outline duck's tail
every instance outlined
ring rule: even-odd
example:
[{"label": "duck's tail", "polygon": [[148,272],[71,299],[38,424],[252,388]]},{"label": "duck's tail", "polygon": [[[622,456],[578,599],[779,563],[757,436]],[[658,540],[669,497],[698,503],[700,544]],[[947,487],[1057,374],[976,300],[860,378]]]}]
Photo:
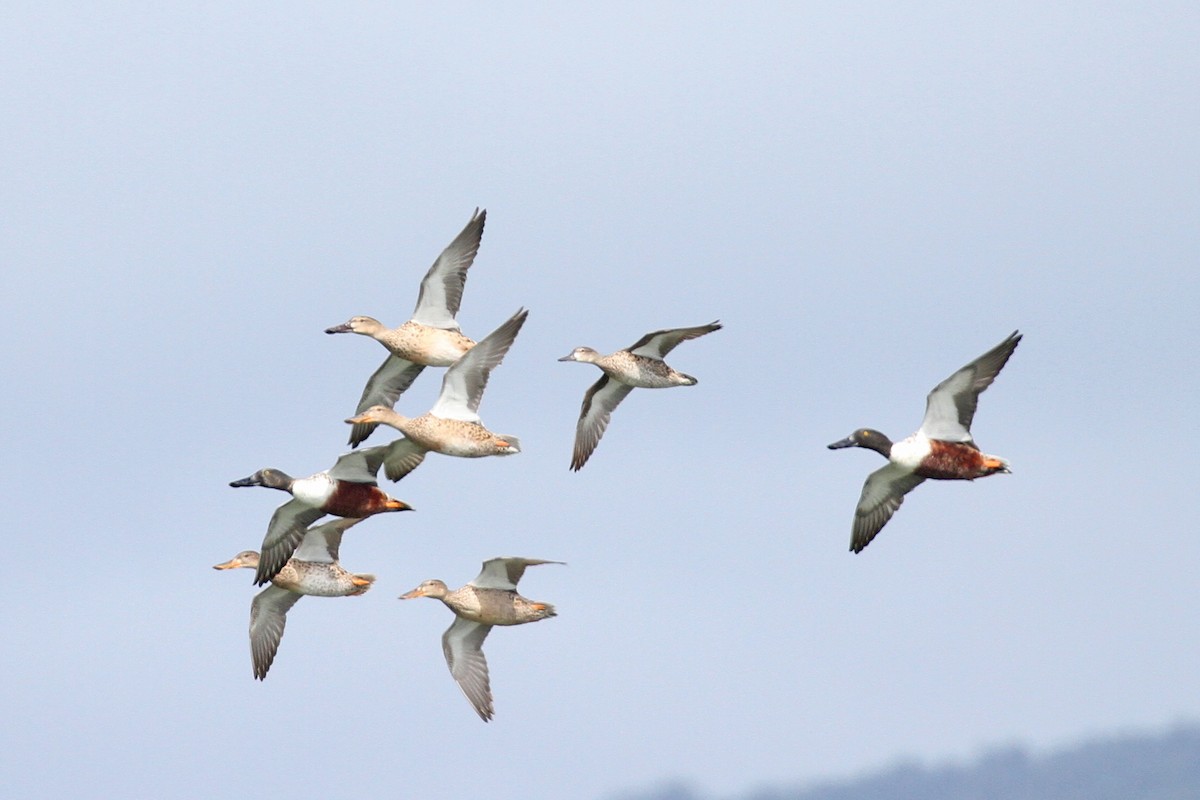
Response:
[{"label": "duck's tail", "polygon": [[532,602],[529,607],[537,613],[536,619],[542,619],[557,616],[556,608],[551,604],[540,602]]},{"label": "duck's tail", "polygon": [[514,436],[496,434],[495,437],[497,446],[501,448],[497,455],[506,455],[515,454],[521,452],[520,443],[518,438]]},{"label": "duck's tail", "polygon": [[372,574],[351,574],[351,582],[355,589],[349,596],[358,596],[368,591],[376,580],[376,576]]},{"label": "duck's tail", "polygon": [[998,473],[1011,474],[1011,467],[1008,461],[1004,459],[994,456],[984,455],[983,466],[986,471],[985,474],[989,475]]}]

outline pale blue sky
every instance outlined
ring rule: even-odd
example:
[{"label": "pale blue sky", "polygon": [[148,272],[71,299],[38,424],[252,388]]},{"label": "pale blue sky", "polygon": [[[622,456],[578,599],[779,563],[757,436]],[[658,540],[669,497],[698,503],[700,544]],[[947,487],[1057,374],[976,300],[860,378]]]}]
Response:
[{"label": "pale blue sky", "polygon": [[[389,4],[218,4],[178,7],[16,3],[0,13],[0,295],[8,333],[5,456],[10,514],[0,702],[0,781],[18,795],[52,797],[346,795],[597,799],[679,777],[715,793],[852,773],[907,756],[940,760],[1012,740],[1046,747],[1094,734],[1200,716],[1194,481],[1200,195],[1200,11],[1192,4],[895,4],[472,6],[457,14]],[[344,448],[347,416],[384,351],[368,340],[321,333],[355,313],[397,324],[410,314],[421,275],[479,205],[489,218],[459,319],[478,338],[525,305],[531,315],[480,407],[490,427],[522,438],[520,456],[470,461],[435,457],[390,490],[419,511],[369,520],[346,535],[343,562],[380,580],[364,597],[299,602],[267,681],[252,680],[246,632],[252,575],[209,568],[259,541],[281,495],[226,486],[264,465],[303,475],[328,467]],[[824,449],[862,424],[902,437],[918,427],[929,388],[1019,327],[1026,338],[979,406],[973,430],[983,449],[1011,460],[1015,473],[972,483],[922,485],[864,554],[847,553],[853,507],[876,454]],[[485,558],[506,553],[568,561],[527,573],[523,593],[558,605],[558,618],[493,634],[487,642],[497,719],[482,725],[447,674],[438,639],[452,618],[439,603],[395,599],[427,577],[465,583]],[[579,344],[612,351],[655,329],[718,319],[726,329],[680,347],[669,358],[697,387],[631,394],[582,473],[567,470],[579,403],[596,370],[554,360]],[[422,375],[397,408],[420,413],[435,398],[441,373]]]}]

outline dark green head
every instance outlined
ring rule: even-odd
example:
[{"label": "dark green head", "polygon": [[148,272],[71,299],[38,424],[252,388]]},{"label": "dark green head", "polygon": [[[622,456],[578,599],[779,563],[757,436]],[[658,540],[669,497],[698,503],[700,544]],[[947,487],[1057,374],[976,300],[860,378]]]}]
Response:
[{"label": "dark green head", "polygon": [[828,445],[828,449],[840,449],[850,447],[860,447],[877,451],[888,458],[892,444],[889,438],[877,430],[864,428],[856,430],[848,437]]},{"label": "dark green head", "polygon": [[230,482],[231,487],[260,486],[284,490],[288,490],[293,482],[291,477],[279,470],[271,468],[265,468],[248,477]]}]

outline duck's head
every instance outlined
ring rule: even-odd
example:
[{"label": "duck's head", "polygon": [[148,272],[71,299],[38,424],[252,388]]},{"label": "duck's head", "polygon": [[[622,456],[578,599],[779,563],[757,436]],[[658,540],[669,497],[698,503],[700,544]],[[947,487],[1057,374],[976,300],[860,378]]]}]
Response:
[{"label": "duck's head", "polygon": [[420,597],[428,597],[436,599],[440,599],[446,596],[448,592],[448,587],[443,581],[435,579],[425,581],[408,593],[401,595],[399,599],[412,599]]},{"label": "duck's head", "polygon": [[228,561],[213,566],[214,569],[220,570],[224,570],[240,568],[257,568],[260,556],[257,551],[247,550],[239,553]]},{"label": "duck's head", "polygon": [[374,405],[354,417],[346,419],[345,422],[349,424],[379,424],[394,420],[399,416],[394,410],[382,405]]},{"label": "duck's head", "polygon": [[345,333],[349,332],[367,335],[372,335],[377,332],[384,329],[384,325],[374,318],[367,316],[353,316],[345,323],[327,328],[325,331],[328,334]]},{"label": "duck's head", "polygon": [[577,347],[565,356],[558,359],[561,362],[568,362],[573,361],[577,362],[590,363],[595,361],[602,356],[597,351],[589,347]]},{"label": "duck's head", "polygon": [[285,490],[292,484],[293,480],[289,475],[273,468],[264,468],[245,478],[233,481],[229,485],[233,487],[261,486]]},{"label": "duck's head", "polygon": [[850,436],[828,445],[828,449],[840,449],[850,447],[860,447],[877,451],[885,456],[889,455],[892,443],[889,438],[877,430],[864,428],[854,431]]}]

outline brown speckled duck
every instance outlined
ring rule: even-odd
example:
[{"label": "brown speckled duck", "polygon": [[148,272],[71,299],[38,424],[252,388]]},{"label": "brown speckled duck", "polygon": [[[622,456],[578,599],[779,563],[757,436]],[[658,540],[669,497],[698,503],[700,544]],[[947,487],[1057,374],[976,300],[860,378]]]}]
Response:
[{"label": "brown speckled duck", "polygon": [[[375,580],[375,575],[350,573],[339,564],[338,553],[343,533],[361,520],[342,518],[309,528],[293,556],[273,578],[270,586],[257,594],[252,601],[249,631],[254,678],[264,680],[274,659],[284,632],[287,611],[304,595],[327,597],[357,596],[366,592]],[[257,568],[260,559],[258,551],[248,550],[239,553],[229,561],[214,565],[213,569]]]},{"label": "brown speckled duck", "polygon": [[427,580],[411,591],[402,595],[401,599],[424,597],[439,599],[455,613],[456,619],[442,636],[443,650],[450,672],[477,713],[486,722],[493,718],[494,711],[487,664],[481,646],[494,625],[518,625],[556,616],[555,607],[546,603],[530,601],[517,593],[516,586],[528,566],[563,562],[515,557],[498,557],[484,562],[481,573],[467,585],[452,591],[440,580]]},{"label": "brown speckled duck", "polygon": [[482,423],[477,410],[491,371],[500,364],[529,313],[522,309],[477,344],[445,373],[439,398],[427,413],[415,418],[406,417],[385,406],[374,406],[345,422],[352,424],[387,424],[401,431],[405,437],[389,445],[384,464],[386,475],[396,482],[419,466],[430,451],[458,457],[474,458],[495,455],[509,455],[521,452],[518,437],[492,433]]},{"label": "brown speckled duck", "polygon": [[722,328],[718,320],[707,325],[685,328],[659,330],[647,334],[629,347],[606,356],[589,347],[578,347],[558,361],[595,364],[605,374],[585,392],[577,427],[571,469],[577,471],[587,462],[607,427],[613,410],[635,388],[660,388],[695,385],[698,379],[677,371],[665,363],[664,357],[682,341],[697,338]]},{"label": "brown speckled duck", "polygon": [[[411,319],[394,329],[369,316],[355,316],[345,323],[325,329],[327,334],[354,333],[374,338],[391,353],[368,381],[355,412],[360,414],[372,406],[381,405],[390,409],[426,366],[450,366],[460,359],[475,343],[462,333],[456,319],[468,271],[478,251],[486,218],[486,211],[477,210],[461,232],[441,253],[422,280],[419,297]],[[352,427],[349,443],[355,448],[369,436],[377,425],[363,422]]]}]

